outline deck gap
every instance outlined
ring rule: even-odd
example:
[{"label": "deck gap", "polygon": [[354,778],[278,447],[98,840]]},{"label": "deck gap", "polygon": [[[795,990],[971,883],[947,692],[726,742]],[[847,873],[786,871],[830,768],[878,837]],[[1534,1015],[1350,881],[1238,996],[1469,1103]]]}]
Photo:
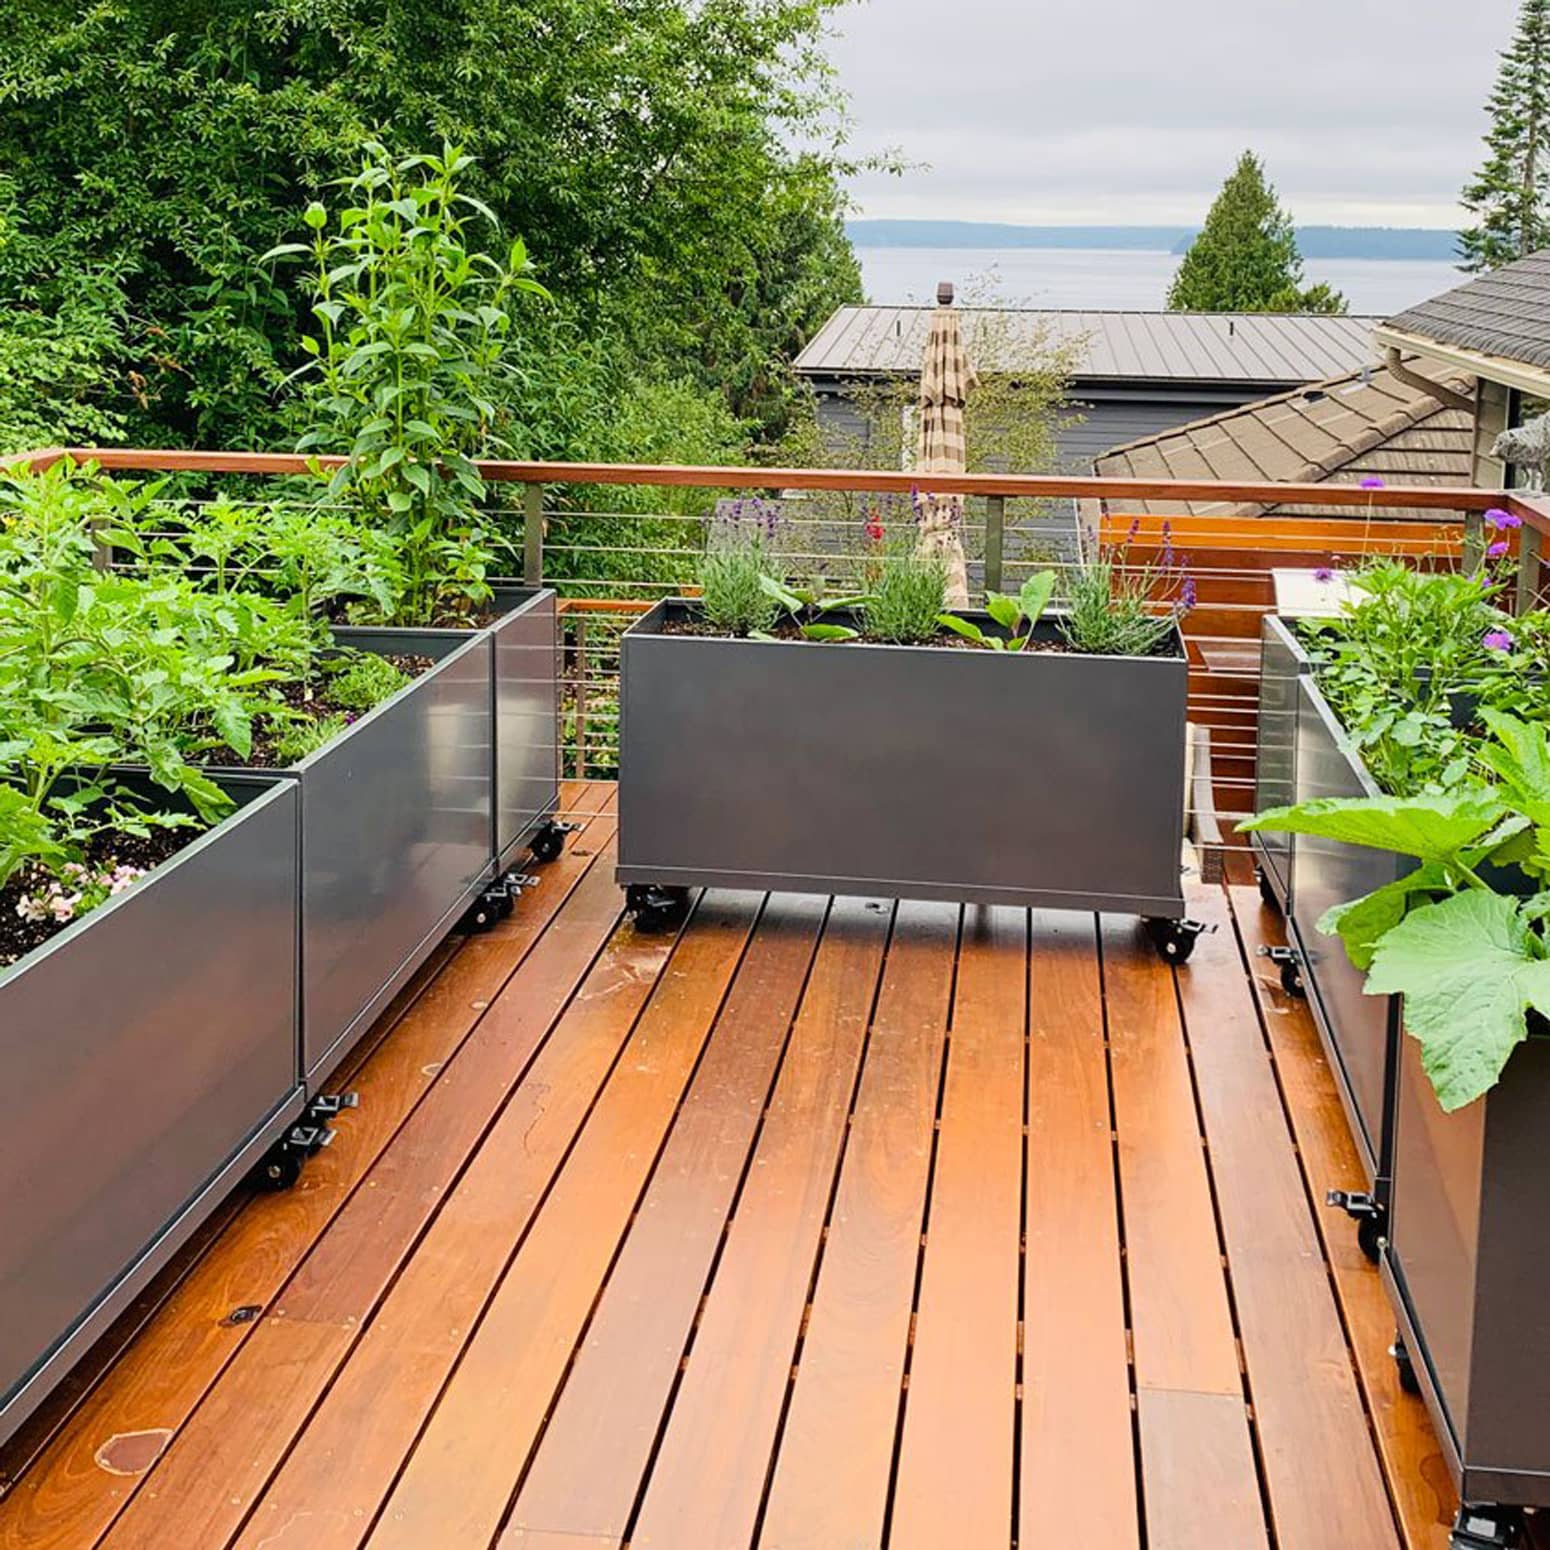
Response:
[{"label": "deck gap", "polygon": [[1030,1090],[1034,959],[1031,911],[1024,911],[1024,957],[1022,1067],[1020,1082],[1021,1100],[1020,1184],[1016,1308],[1016,1344],[1014,1369],[1012,1461],[1013,1465],[1010,1531],[1011,1550],[1018,1550],[1020,1539],[1024,1416],[1025,1334],[1027,1307],[1027,1230],[1029,1199],[1029,1141],[1031,1125]]},{"label": "deck gap", "polygon": [[1261,1435],[1255,1416],[1253,1390],[1246,1363],[1236,1290],[1234,1285],[1214,1165],[1205,1127],[1205,1120],[1184,998],[1179,982],[1179,965],[1169,967],[1192,1099],[1201,1136],[1206,1179],[1221,1263],[1228,1311],[1255,1469],[1255,1473],[1269,1550],[1277,1550],[1279,1541]]},{"label": "deck gap", "polygon": [[940,1135],[952,1041],[952,1032],[965,912],[960,908],[948,990],[947,1017],[939,1067],[922,1215],[922,1223],[911,1297],[911,1311],[908,1343],[906,1348],[882,1526],[881,1545],[886,1547],[890,1541],[895,1504],[919,1308],[940,1140]]},{"label": "deck gap", "polygon": [[1116,1221],[1119,1244],[1120,1281],[1127,1353],[1127,1370],[1130,1392],[1133,1463],[1136,1496],[1137,1530],[1140,1550],[1148,1550],[1149,1536],[1141,1442],[1138,1388],[1135,1355],[1134,1322],[1129,1261],[1126,1245],[1125,1201],[1120,1153],[1120,1140],[1114,1077],[1114,1042],[1111,1031],[1110,1006],[1101,917],[1093,913],[1091,919],[1098,975],[1100,1017],[1102,1024]]}]

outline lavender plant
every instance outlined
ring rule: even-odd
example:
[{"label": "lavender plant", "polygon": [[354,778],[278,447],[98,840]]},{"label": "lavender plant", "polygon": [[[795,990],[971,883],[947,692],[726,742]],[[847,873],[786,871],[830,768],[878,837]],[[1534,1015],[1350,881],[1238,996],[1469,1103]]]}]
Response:
[{"label": "lavender plant", "polygon": [[1130,555],[1139,531],[1139,521],[1133,522],[1125,544],[1100,548],[1094,557],[1084,559],[1070,574],[1060,628],[1071,648],[1087,654],[1143,657],[1158,654],[1175,630],[1177,621],[1195,607],[1197,585],[1187,572],[1187,563],[1174,549],[1168,524],[1163,526],[1163,545],[1158,561],[1137,564]]}]

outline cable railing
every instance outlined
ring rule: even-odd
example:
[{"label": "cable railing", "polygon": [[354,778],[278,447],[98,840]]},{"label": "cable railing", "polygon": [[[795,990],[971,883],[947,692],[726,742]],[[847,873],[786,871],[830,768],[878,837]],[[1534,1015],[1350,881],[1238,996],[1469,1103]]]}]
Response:
[{"label": "cable railing", "polygon": [[[660,598],[691,590],[709,523],[750,499],[778,512],[781,557],[794,579],[854,591],[866,559],[865,524],[882,519],[889,528],[909,523],[914,498],[963,496],[961,529],[972,595],[1015,588],[1037,568],[1065,573],[1096,545],[1125,546],[1128,566],[1141,573],[1165,547],[1188,556],[1198,604],[1184,625],[1190,656],[1190,720],[1209,739],[1211,788],[1222,833],[1253,807],[1260,619],[1274,608],[1273,568],[1355,564],[1386,556],[1419,566],[1468,566],[1484,549],[1484,512],[1499,506],[1523,520],[1515,531],[1518,608],[1530,607],[1545,592],[1544,539],[1550,535],[1550,497],[1524,492],[1433,485],[1389,486],[1000,474],[922,475],[890,470],[699,467],[487,461],[478,465],[489,489],[485,520],[506,542],[512,580],[554,587],[561,599],[565,773],[572,778],[605,778],[617,773],[620,645],[624,630]],[[57,448],[0,459],[0,466],[46,466],[65,458],[113,473],[169,475],[168,508],[234,489],[250,500],[277,486],[287,500],[317,504],[305,487],[342,460],[269,453]]]}]

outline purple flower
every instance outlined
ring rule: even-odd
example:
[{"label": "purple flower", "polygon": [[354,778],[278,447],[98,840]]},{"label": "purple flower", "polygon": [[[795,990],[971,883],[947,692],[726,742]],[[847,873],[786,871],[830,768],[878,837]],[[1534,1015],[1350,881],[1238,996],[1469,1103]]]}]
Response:
[{"label": "purple flower", "polygon": [[1516,529],[1522,527],[1522,518],[1501,508],[1491,508],[1485,512],[1484,517],[1487,524],[1497,530]]},{"label": "purple flower", "polygon": [[1132,521],[1128,530],[1125,542],[1127,546],[1136,542],[1140,531],[1141,523],[1139,516],[1132,519]]},{"label": "purple flower", "polygon": [[1360,480],[1360,488],[1371,490],[1381,489],[1385,487],[1385,482],[1381,477],[1373,476],[1369,476]]},{"label": "purple flower", "polygon": [[1187,613],[1191,611],[1196,607],[1198,594],[1196,580],[1192,577],[1187,577],[1184,581],[1182,586],[1180,600],[1181,611]]},{"label": "purple flower", "polygon": [[1331,566],[1319,566],[1313,572],[1315,581],[1322,583],[1327,583],[1333,580],[1335,573]]},{"label": "purple flower", "polygon": [[1501,558],[1507,554],[1510,546],[1506,540],[1499,540],[1488,545],[1485,551],[1486,557],[1490,559]]},{"label": "purple flower", "polygon": [[1486,633],[1482,643],[1486,649],[1504,652],[1508,652],[1513,649],[1514,641],[1510,633],[1503,629],[1496,629]]}]

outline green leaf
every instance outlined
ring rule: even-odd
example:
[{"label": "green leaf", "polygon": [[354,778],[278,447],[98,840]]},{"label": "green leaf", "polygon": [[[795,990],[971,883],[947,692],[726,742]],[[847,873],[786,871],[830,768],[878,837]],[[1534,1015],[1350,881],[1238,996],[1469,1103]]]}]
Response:
[{"label": "green leaf", "polygon": [[859,638],[860,631],[845,626],[821,623],[810,623],[802,626],[801,633],[807,639],[820,642],[839,642],[853,640]]},{"label": "green leaf", "polygon": [[951,614],[939,614],[937,621],[940,625],[969,640],[982,645],[986,644],[987,638],[982,630],[972,622]]},{"label": "green leaf", "polygon": [[989,591],[986,596],[986,611],[994,621],[1008,631],[1015,631],[1022,617],[1022,610],[1018,600],[999,592]]},{"label": "green leaf", "polygon": [[1379,943],[1365,989],[1369,995],[1403,994],[1406,1028],[1421,1044],[1423,1065],[1444,1111],[1453,1112],[1478,1098],[1495,1084],[1515,1046],[1525,1038],[1528,1008],[1550,1014],[1550,965],[1540,941],[1524,920],[1517,900],[1484,890],[1472,889],[1413,911]]},{"label": "green leaf", "polygon": [[1370,968],[1376,943],[1406,916],[1412,898],[1419,893],[1451,890],[1445,870],[1439,863],[1430,863],[1358,899],[1329,908],[1317,923],[1320,933],[1339,936],[1353,965],[1364,971]]},{"label": "green leaf", "polygon": [[1499,744],[1480,748],[1480,758],[1500,779],[1505,795],[1514,807],[1540,825],[1550,825],[1550,738],[1543,723],[1527,721],[1487,708],[1480,713]]},{"label": "green leaf", "polygon": [[1036,574],[1025,581],[1020,590],[1019,599],[1022,611],[1029,621],[1030,629],[1037,624],[1052,598],[1056,582],[1056,575],[1052,570]]},{"label": "green leaf", "polygon": [[1508,809],[1494,791],[1478,789],[1455,795],[1407,798],[1330,798],[1268,811],[1238,824],[1239,832],[1277,832],[1302,833],[1412,856],[1423,861],[1449,861],[1488,834]]}]

